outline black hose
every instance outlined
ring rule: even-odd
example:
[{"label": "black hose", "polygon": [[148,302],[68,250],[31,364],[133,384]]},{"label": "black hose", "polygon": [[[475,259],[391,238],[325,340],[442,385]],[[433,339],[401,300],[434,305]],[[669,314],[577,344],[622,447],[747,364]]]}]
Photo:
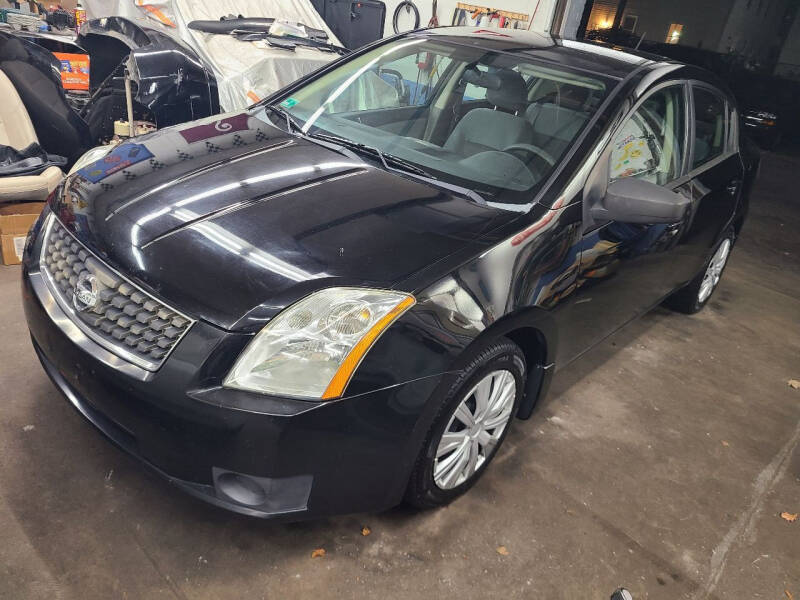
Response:
[{"label": "black hose", "polygon": [[393,15],[393,29],[395,33],[401,33],[398,27],[398,18],[400,14],[401,8],[406,8],[407,13],[413,11],[415,17],[415,21],[412,30],[414,30],[418,28],[420,24],[420,14],[416,5],[410,0],[403,0],[396,8]]}]

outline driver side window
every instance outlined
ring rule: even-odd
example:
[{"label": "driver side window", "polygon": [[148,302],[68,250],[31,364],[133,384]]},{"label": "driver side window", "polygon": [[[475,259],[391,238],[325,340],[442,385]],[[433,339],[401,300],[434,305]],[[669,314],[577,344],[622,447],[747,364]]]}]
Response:
[{"label": "driver side window", "polygon": [[658,185],[663,185],[680,176],[685,148],[685,98],[683,85],[675,85],[657,91],[648,97],[622,127],[612,142],[610,173],[610,181],[628,177],[637,177]]},{"label": "driver side window", "polygon": [[363,72],[333,101],[329,103],[328,113],[339,113],[425,105],[429,101],[438,81],[451,62],[449,57],[431,52],[417,52],[394,60],[388,61]]}]

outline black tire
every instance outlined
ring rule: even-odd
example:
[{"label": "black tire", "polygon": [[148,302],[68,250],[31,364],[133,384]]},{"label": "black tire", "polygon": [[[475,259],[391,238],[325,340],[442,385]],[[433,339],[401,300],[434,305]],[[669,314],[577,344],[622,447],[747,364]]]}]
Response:
[{"label": "black tire", "polygon": [[[725,240],[730,240],[731,250],[735,241],[735,232],[733,228],[729,228],[716,244],[710,258],[704,265],[696,277],[685,286],[671,295],[664,303],[670,309],[687,314],[693,314],[699,312],[708,302],[716,289],[717,285],[715,285],[710,294],[701,302],[699,296],[700,288],[709,265],[715,254]],[[727,266],[728,261],[727,258],[720,274],[720,279],[724,271]]]},{"label": "black tire", "polygon": [[[418,508],[431,508],[447,504],[470,489],[482,475],[502,444],[518,410],[520,401],[524,393],[527,371],[524,356],[518,346],[506,338],[498,338],[472,351],[472,355],[466,359],[467,365],[443,395],[439,411],[426,438],[410,478],[405,497],[406,502]],[[516,392],[510,420],[503,431],[496,444],[486,456],[484,461],[471,476],[459,485],[450,489],[442,489],[435,483],[433,475],[435,456],[440,440],[454,413],[468,392],[484,377],[494,370],[507,370],[513,374],[516,386]]]}]

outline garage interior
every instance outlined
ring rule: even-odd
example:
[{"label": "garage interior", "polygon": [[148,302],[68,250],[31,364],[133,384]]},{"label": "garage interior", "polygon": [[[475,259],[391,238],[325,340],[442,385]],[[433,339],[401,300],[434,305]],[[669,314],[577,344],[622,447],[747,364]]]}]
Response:
[{"label": "garage interior", "polygon": [[[760,172],[751,196],[750,211],[721,283],[705,310],[690,317],[659,308],[624,327],[559,373],[530,420],[515,423],[493,465],[470,493],[439,510],[417,511],[403,506],[377,514],[360,514],[296,523],[262,521],[222,511],[176,491],[103,438],[66,402],[41,368],[30,341],[20,297],[20,265],[0,265],[0,382],[4,403],[0,423],[0,598],[375,598],[439,597],[448,598],[605,598],[622,585],[637,599],[800,599],[800,523],[786,518],[800,511],[800,277],[800,208],[795,175],[800,169],[800,140],[796,115],[779,112],[782,137],[762,144]],[[581,39],[593,32],[594,42],[616,46],[622,36],[653,45],[680,45],[680,37],[692,40],[692,50],[709,50],[739,62],[730,67],[731,87],[743,85],[740,71],[768,82],[744,102],[770,111],[784,111],[800,78],[800,13],[791,1],[751,0],[692,2],[688,14],[734,15],[738,20],[700,39],[680,1],[667,9],[655,0],[581,1],[509,0],[495,8],[528,15],[533,29]],[[781,34],[763,37],[738,12],[763,6],[761,12]],[[438,2],[439,24],[449,25],[455,2]],[[384,35],[390,35],[397,2],[386,1]],[[430,2],[417,2],[423,27],[431,18]]]}]

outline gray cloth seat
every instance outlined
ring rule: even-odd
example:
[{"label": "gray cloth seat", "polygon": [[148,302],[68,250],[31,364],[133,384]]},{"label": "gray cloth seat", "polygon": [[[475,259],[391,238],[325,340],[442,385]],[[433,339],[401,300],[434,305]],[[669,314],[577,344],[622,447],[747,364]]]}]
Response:
[{"label": "gray cloth seat", "polygon": [[519,115],[526,105],[527,88],[524,80],[519,73],[506,69],[478,74],[466,79],[470,82],[487,88],[486,100],[495,106],[494,110],[487,108],[475,108],[464,115],[453,130],[444,145],[445,149],[466,157],[481,152],[502,150],[508,146],[517,143],[529,143],[533,132],[531,125],[525,118]]},{"label": "gray cloth seat", "polygon": [[588,113],[557,105],[550,102],[531,104],[525,112],[525,117],[532,127],[532,135],[530,142],[548,152],[551,156],[556,157],[561,155],[583,126],[588,118]]}]

